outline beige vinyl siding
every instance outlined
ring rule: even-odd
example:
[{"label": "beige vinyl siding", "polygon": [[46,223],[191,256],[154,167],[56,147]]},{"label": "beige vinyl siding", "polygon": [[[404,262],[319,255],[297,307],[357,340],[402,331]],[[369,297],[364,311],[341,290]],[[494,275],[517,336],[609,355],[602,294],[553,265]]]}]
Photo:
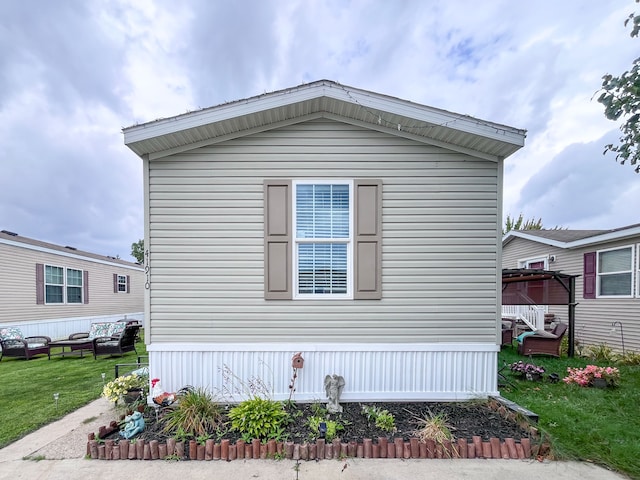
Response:
[{"label": "beige vinyl siding", "polygon": [[[151,283],[151,342],[296,342],[496,342],[498,164],[417,142],[329,120],[314,120],[206,147],[149,162],[150,275]],[[269,178],[287,179],[306,178],[380,178],[383,190],[382,243],[382,300],[282,301],[264,300],[263,181]]]},{"label": "beige vinyl siding", "polygon": [[[640,242],[640,238],[610,242],[604,244],[587,246],[569,250],[551,246],[515,237],[503,250],[503,268],[516,268],[518,259],[550,255],[556,255],[556,262],[549,264],[549,269],[580,276],[576,278],[576,292],[575,339],[583,345],[595,345],[606,343],[617,350],[621,350],[620,328],[611,334],[612,322],[619,321],[623,323],[625,344],[626,350],[640,351],[640,298],[605,298],[587,299],[583,298],[583,257],[584,253],[624,246],[635,246]],[[568,322],[568,308],[560,306],[553,306],[548,309],[564,322]]]},{"label": "beige vinyl siding", "polygon": [[[0,323],[51,319],[110,315],[125,312],[143,312],[144,284],[144,276],[141,270],[125,268],[117,265],[107,265],[85,260],[0,243],[0,265],[2,265],[2,274],[0,278]],[[70,304],[36,305],[36,263],[81,270],[89,272],[89,304]],[[130,276],[131,293],[114,293],[113,273]]]}]

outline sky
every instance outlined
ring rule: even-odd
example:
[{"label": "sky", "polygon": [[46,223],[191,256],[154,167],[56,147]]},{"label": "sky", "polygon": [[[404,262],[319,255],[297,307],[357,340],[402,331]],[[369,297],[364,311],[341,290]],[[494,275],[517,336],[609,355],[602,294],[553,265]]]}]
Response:
[{"label": "sky", "polygon": [[612,154],[603,155],[604,145],[618,141],[620,123],[607,120],[596,97],[605,73],[618,75],[628,69],[640,51],[640,39],[632,39],[623,21],[640,6],[632,0],[488,0],[482,3],[475,0],[257,0],[253,1],[189,0],[3,0],[0,4],[0,228],[36,239],[131,261],[131,244],[144,237],[142,161],[124,145],[121,128],[323,79],[527,130],[526,146],[504,161],[504,215],[541,218],[545,228],[606,229],[640,223],[640,177],[630,165],[619,165]]}]

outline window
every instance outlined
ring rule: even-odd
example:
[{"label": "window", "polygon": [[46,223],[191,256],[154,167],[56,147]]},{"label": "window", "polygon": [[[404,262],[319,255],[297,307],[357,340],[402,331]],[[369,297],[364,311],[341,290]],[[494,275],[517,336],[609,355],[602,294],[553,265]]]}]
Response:
[{"label": "window", "polygon": [[264,296],[265,300],[329,299],[378,300],[382,298],[381,248],[382,238],[382,181],[375,179],[334,180],[279,180],[272,179],[264,181]]},{"label": "window", "polygon": [[45,302],[49,304],[64,303],[64,298],[63,294],[64,286],[64,269],[60,267],[46,265],[45,270]]},{"label": "window", "polygon": [[83,274],[82,270],[67,269],[67,303],[82,303],[83,279]]},{"label": "window", "polygon": [[351,296],[352,284],[350,267],[352,252],[351,226],[352,222],[352,182],[296,182],[294,186],[295,208],[294,213],[295,237],[294,260],[293,264],[295,284],[294,296],[299,298],[308,297],[324,297],[347,298]]},{"label": "window", "polygon": [[117,279],[118,287],[118,292],[127,292],[127,277],[122,275],[118,275]]},{"label": "window", "polygon": [[633,296],[633,292],[632,288],[633,282],[634,256],[632,247],[621,248],[597,252],[597,276],[598,296],[624,296],[629,297]]}]

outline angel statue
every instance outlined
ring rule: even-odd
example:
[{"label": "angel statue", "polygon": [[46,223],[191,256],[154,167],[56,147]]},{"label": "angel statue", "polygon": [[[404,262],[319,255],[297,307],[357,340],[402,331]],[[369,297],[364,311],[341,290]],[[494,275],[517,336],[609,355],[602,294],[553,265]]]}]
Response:
[{"label": "angel statue", "polygon": [[324,381],[325,391],[328,399],[327,410],[330,413],[339,413],[343,412],[343,407],[338,403],[344,387],[345,385],[345,381],[343,377],[335,374],[333,375],[326,375]]}]

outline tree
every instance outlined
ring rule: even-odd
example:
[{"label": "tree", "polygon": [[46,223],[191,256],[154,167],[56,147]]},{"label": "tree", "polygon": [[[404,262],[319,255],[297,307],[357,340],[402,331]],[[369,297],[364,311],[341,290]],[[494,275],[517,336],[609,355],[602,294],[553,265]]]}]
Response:
[{"label": "tree", "polygon": [[141,239],[137,242],[132,243],[131,248],[131,255],[135,258],[138,263],[143,264],[144,262],[144,239]]},{"label": "tree", "polygon": [[536,219],[534,218],[525,221],[522,212],[519,216],[515,221],[508,213],[505,223],[505,227],[503,229],[503,236],[507,233],[512,230],[541,230],[543,227],[541,218]]},{"label": "tree", "polygon": [[[608,119],[616,121],[623,116],[627,119],[620,127],[622,133],[618,145],[610,144],[606,145],[603,154],[614,152],[618,161],[623,165],[627,160],[635,169],[635,173],[640,173],[640,152],[638,148],[640,141],[640,56],[633,61],[631,70],[625,72],[617,78],[607,73],[603,78],[602,92],[597,101],[605,106],[605,115]],[[631,22],[632,29],[630,34],[631,38],[637,38],[640,32],[640,16],[633,13],[624,22],[625,27]],[[637,4],[640,0],[636,0]]]}]

